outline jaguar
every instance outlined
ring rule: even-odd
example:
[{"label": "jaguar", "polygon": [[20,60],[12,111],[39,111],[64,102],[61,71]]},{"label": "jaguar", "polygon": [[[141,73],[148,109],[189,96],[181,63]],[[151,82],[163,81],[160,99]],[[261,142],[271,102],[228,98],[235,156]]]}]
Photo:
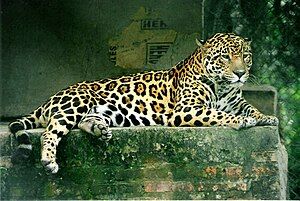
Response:
[{"label": "jaguar", "polygon": [[48,172],[57,173],[59,169],[56,159],[56,151],[60,141],[71,129],[78,128],[97,137],[102,140],[108,140],[112,138],[111,127],[151,126],[156,125],[177,127],[182,126],[201,127],[222,126],[237,129],[246,128],[258,125],[278,125],[278,119],[274,116],[265,115],[253,106],[246,102],[242,95],[240,87],[247,81],[252,63],[251,41],[232,33],[217,33],[204,42],[196,41],[198,45],[195,51],[188,57],[167,70],[145,72],[113,79],[104,79],[96,81],[84,81],[65,88],[54,95],[30,114],[14,121],[9,124],[9,130],[15,136],[18,146],[14,155],[26,159],[32,150],[32,145],[30,139],[30,132],[25,130],[41,127],[46,127],[41,136],[41,162]]}]

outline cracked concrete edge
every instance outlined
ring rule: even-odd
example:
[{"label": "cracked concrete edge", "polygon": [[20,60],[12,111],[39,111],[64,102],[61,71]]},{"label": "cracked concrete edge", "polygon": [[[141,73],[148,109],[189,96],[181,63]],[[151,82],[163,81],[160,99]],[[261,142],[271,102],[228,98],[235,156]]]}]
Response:
[{"label": "cracked concrete edge", "polygon": [[288,155],[285,146],[279,141],[278,145],[277,154],[277,160],[279,172],[280,191],[280,199],[283,200],[287,199],[288,197],[287,192],[288,192],[287,188],[288,184],[287,182],[288,178],[287,179],[288,171]]}]

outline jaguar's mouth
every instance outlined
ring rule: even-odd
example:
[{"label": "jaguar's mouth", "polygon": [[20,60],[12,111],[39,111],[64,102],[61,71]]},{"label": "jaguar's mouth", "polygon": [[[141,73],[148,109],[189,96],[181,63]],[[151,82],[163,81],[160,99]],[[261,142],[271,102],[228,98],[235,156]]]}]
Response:
[{"label": "jaguar's mouth", "polygon": [[230,83],[231,86],[240,87],[244,85],[245,83],[245,81],[237,80],[238,81],[234,81]]},{"label": "jaguar's mouth", "polygon": [[245,84],[246,80],[247,82],[247,77],[244,76],[240,77],[233,75],[234,76],[227,77],[228,82],[231,84]]},{"label": "jaguar's mouth", "polygon": [[246,79],[242,78],[244,77],[240,78],[236,77],[238,76],[234,76],[226,77],[225,75],[225,78],[229,84],[244,84],[246,81]]}]

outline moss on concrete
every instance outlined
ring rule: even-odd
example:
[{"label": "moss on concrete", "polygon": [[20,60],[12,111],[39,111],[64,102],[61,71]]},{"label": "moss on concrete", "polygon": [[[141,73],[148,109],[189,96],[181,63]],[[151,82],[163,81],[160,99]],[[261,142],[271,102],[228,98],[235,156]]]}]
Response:
[{"label": "moss on concrete", "polygon": [[[277,154],[279,140],[277,127],[256,127],[239,131],[228,128],[181,128],[148,127],[144,128],[113,128],[113,139],[107,143],[101,141],[92,136],[75,129],[63,139],[58,150],[58,161],[61,170],[55,175],[47,175],[39,162],[40,154],[39,135],[43,129],[32,130],[32,140],[35,147],[33,151],[33,161],[28,164],[9,166],[1,164],[3,170],[1,186],[3,190],[0,198],[5,199],[130,199],[225,199],[229,198],[250,199],[279,199],[281,195],[280,188],[284,183],[280,183],[279,174],[280,170],[278,165]],[[6,154],[11,152],[15,145],[11,143],[9,138],[2,129],[1,140],[2,153]]]}]

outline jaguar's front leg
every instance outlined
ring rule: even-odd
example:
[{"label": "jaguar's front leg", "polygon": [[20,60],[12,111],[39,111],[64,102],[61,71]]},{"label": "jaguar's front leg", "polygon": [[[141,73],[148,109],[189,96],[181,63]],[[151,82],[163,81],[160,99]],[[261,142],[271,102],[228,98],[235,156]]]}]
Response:
[{"label": "jaguar's front leg", "polygon": [[235,110],[237,111],[236,114],[248,117],[251,117],[255,119],[257,123],[255,124],[261,126],[266,125],[277,126],[279,123],[279,121],[277,117],[269,115],[265,115],[262,113],[256,108],[250,104],[246,102],[246,100],[242,98],[240,101],[240,102],[237,109]]},{"label": "jaguar's front leg", "polygon": [[168,122],[170,126],[198,126],[196,127],[205,126],[209,127],[212,126],[226,126],[231,127],[235,129],[239,129],[249,127],[256,126],[256,121],[254,118],[250,117],[238,116],[221,111],[201,105],[195,105],[193,106],[182,106],[176,107],[171,116]]}]

